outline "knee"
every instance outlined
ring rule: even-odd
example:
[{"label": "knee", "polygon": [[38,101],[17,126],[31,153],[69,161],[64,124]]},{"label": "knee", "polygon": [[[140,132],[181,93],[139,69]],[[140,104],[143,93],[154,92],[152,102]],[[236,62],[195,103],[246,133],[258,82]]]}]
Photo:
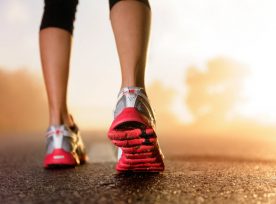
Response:
[{"label": "knee", "polygon": [[[110,11],[114,5],[120,1],[123,1],[121,0],[109,0]],[[150,7],[150,5],[148,0],[135,0],[143,3],[148,7],[149,9]]]},{"label": "knee", "polygon": [[75,18],[76,10],[78,2],[78,0],[44,0],[45,2],[44,11],[41,24],[40,29],[41,30],[48,27],[56,27],[67,30],[68,32],[73,33],[73,26]]}]

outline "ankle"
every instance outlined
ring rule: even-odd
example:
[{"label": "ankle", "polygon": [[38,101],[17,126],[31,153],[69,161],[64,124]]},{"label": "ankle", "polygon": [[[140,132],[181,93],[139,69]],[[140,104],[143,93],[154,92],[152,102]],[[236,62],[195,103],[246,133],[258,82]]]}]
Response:
[{"label": "ankle", "polygon": [[144,80],[141,80],[134,77],[135,78],[131,77],[129,78],[123,77],[122,80],[121,84],[121,88],[128,87],[138,87],[145,88],[145,85]]},{"label": "ankle", "polygon": [[74,122],[71,115],[67,112],[63,113],[50,113],[50,122],[49,120],[50,125],[60,125],[64,124],[69,126],[73,126],[74,124]]}]

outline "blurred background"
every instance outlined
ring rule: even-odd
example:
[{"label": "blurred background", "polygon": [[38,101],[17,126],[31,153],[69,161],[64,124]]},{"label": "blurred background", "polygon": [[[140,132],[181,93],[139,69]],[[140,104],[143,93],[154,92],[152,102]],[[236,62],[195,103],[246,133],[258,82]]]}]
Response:
[{"label": "blurred background", "polygon": [[[259,140],[276,137],[276,96],[275,92],[276,82],[276,62],[275,58],[276,48],[276,24],[275,1],[245,0],[181,0],[151,0],[152,12],[152,28],[146,75],[147,89],[158,120],[157,128],[162,137],[180,139],[185,137],[214,138],[220,137],[235,138],[259,138]],[[38,34],[40,22],[43,10],[43,1],[31,0],[26,1],[18,0],[0,0],[0,135],[11,133],[42,132],[47,128],[48,120],[47,100],[42,75],[39,55]],[[76,17],[68,95],[69,107],[80,127],[84,130],[107,130],[112,120],[116,98],[120,85],[120,72],[116,49],[109,19],[108,0],[81,0]]]}]

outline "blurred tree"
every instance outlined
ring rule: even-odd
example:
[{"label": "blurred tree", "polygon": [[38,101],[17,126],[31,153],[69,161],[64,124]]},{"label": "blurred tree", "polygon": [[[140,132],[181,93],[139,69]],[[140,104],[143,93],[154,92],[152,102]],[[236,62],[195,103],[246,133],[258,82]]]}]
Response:
[{"label": "blurred tree", "polygon": [[243,84],[247,71],[244,66],[242,66],[238,63],[232,60],[223,58],[216,58],[207,62],[207,69],[203,71],[200,70],[195,67],[190,67],[187,72],[186,82],[188,91],[186,98],[186,103],[188,107],[193,115],[196,123],[206,126],[211,125],[220,125],[226,122],[225,121],[231,112],[236,103],[242,99],[241,95],[241,91]]},{"label": "blurred tree", "polygon": [[42,80],[23,69],[18,70],[13,72],[5,71],[0,69],[0,132],[11,133],[29,131],[29,132],[34,131],[44,130],[47,123],[48,118],[47,103],[45,92],[43,87]]},{"label": "blurred tree", "polygon": [[157,125],[158,129],[166,131],[166,130],[170,130],[174,125],[178,124],[178,120],[177,119],[173,114],[171,109],[173,100],[176,93],[174,89],[165,86],[159,81],[154,81],[147,89],[148,94],[150,99],[150,101],[154,110],[157,121]]}]

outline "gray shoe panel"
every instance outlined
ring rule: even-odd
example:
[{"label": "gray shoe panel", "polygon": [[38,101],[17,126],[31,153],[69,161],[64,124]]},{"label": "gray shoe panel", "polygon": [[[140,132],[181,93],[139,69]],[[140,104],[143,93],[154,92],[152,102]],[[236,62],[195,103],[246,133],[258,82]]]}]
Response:
[{"label": "gray shoe panel", "polygon": [[[122,112],[124,108],[130,107],[134,107],[135,108],[142,114],[151,121],[152,125],[155,125],[155,119],[154,114],[147,97],[145,92],[144,89],[137,87],[126,87],[128,88],[123,88],[119,94],[118,95],[118,100],[114,113],[114,118],[115,118]],[[134,90],[133,92],[128,90]]]},{"label": "gray shoe panel", "polygon": [[[64,125],[60,125],[62,126],[51,126],[48,130],[48,132],[53,132],[57,130],[58,129],[60,129],[60,131],[64,131],[65,134],[58,135],[58,136],[54,133],[51,135],[47,137],[46,144],[46,154],[48,154],[52,153],[55,148],[61,144],[60,148],[67,152],[72,152],[76,151],[76,149],[84,154],[84,147],[79,131],[76,133],[72,131],[71,130],[71,129]],[[53,138],[55,137],[59,138],[59,144],[57,144],[54,142],[58,141]]]}]

